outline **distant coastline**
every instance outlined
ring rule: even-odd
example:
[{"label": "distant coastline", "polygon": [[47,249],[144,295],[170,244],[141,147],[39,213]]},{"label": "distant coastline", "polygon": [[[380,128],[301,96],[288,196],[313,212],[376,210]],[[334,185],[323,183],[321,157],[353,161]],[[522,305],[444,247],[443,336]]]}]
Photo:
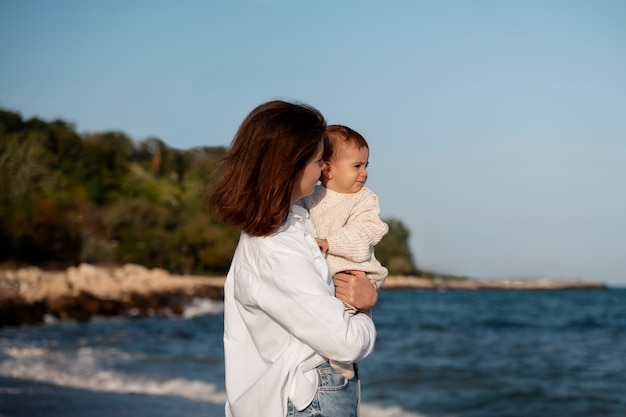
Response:
[{"label": "distant coastline", "polygon": [[[137,316],[165,314],[181,315],[185,304],[198,297],[222,300],[225,277],[174,275],[160,268],[149,269],[139,265],[129,264],[118,267],[103,267],[86,264],[60,271],[47,271],[34,267],[11,270],[0,270],[0,326],[44,323],[46,315],[61,319],[88,320],[95,316]],[[392,276],[387,279],[381,290],[486,290],[490,289],[515,290],[607,289],[606,283],[576,280],[486,280],[464,279],[429,279],[407,276]]]},{"label": "distant coastline", "polygon": [[492,280],[470,279],[429,279],[414,277],[394,276],[396,277],[389,277],[382,288],[385,289],[412,289],[435,290],[547,290],[580,289],[596,290],[601,289],[607,289],[607,285],[601,282],[582,280],[538,279],[529,280],[523,279]]}]

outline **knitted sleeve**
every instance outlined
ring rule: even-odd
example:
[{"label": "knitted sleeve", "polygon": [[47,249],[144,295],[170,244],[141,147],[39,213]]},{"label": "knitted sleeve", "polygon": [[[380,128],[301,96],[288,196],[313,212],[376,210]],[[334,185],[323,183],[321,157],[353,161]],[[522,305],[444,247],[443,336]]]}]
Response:
[{"label": "knitted sleeve", "polygon": [[367,189],[362,198],[358,199],[351,211],[349,218],[344,226],[330,233],[326,238],[329,244],[329,253],[333,255],[340,256],[355,262],[364,262],[369,260],[373,251],[373,246],[377,244],[388,232],[388,225],[380,219],[380,208],[377,196],[372,192]]}]

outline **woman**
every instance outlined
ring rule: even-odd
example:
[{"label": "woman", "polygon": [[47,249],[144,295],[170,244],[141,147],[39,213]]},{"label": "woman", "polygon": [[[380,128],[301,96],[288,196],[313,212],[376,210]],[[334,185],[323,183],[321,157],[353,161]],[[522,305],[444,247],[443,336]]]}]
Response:
[{"label": "woman", "polygon": [[[377,301],[377,294],[363,273],[330,275],[324,258],[309,229],[307,211],[294,203],[312,192],[321,174],[324,130],[327,124],[319,111],[309,106],[281,101],[272,101],[256,107],[242,123],[225,158],[224,168],[215,185],[208,205],[228,224],[242,231],[225,284],[224,338],[226,393],[226,415],[234,417],[265,416],[279,417],[288,415],[357,416],[359,403],[358,375],[348,381],[329,366],[328,360],[349,364],[360,360],[372,352],[377,333],[368,311]],[[345,315],[342,300],[360,309],[355,316]]]}]

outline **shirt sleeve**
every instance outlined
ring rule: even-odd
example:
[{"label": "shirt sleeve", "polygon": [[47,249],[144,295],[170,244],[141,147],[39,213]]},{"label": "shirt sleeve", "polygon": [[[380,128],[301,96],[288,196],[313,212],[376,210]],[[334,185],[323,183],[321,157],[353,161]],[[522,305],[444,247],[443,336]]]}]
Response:
[{"label": "shirt sleeve", "polygon": [[334,296],[327,283],[320,275],[320,270],[314,261],[290,248],[282,248],[274,251],[269,257],[261,277],[262,282],[256,297],[257,304],[264,312],[287,331],[327,359],[348,363],[356,362],[369,355],[373,351],[376,335],[376,330],[371,318],[364,314],[350,315],[344,313],[343,303]]},{"label": "shirt sleeve", "polygon": [[329,253],[333,255],[342,257],[354,262],[364,262],[370,259],[373,247],[388,233],[388,225],[380,219],[380,207],[376,195],[371,193],[357,203],[352,211],[348,220],[345,225],[329,234],[326,238],[329,244]]}]

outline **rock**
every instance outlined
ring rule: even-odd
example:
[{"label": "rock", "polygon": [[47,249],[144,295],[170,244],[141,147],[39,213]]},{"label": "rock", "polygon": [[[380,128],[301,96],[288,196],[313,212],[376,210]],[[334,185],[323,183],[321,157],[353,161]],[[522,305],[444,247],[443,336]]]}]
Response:
[{"label": "rock", "polygon": [[161,268],[149,269],[139,265],[127,264],[117,268],[108,268],[85,264],[75,267],[71,267],[64,271],[44,271],[36,267],[0,271],[0,326],[42,323],[46,314],[62,319],[87,320],[94,316],[137,315],[147,315],[166,312],[179,315],[183,313],[183,305],[194,297],[209,297],[216,300],[223,299],[223,289],[224,277],[183,276],[170,274]]},{"label": "rock", "polygon": [[20,298],[15,298],[13,299],[0,299],[0,326],[5,325],[36,324],[41,323],[44,318],[45,307],[42,302],[28,303],[24,300]]}]

